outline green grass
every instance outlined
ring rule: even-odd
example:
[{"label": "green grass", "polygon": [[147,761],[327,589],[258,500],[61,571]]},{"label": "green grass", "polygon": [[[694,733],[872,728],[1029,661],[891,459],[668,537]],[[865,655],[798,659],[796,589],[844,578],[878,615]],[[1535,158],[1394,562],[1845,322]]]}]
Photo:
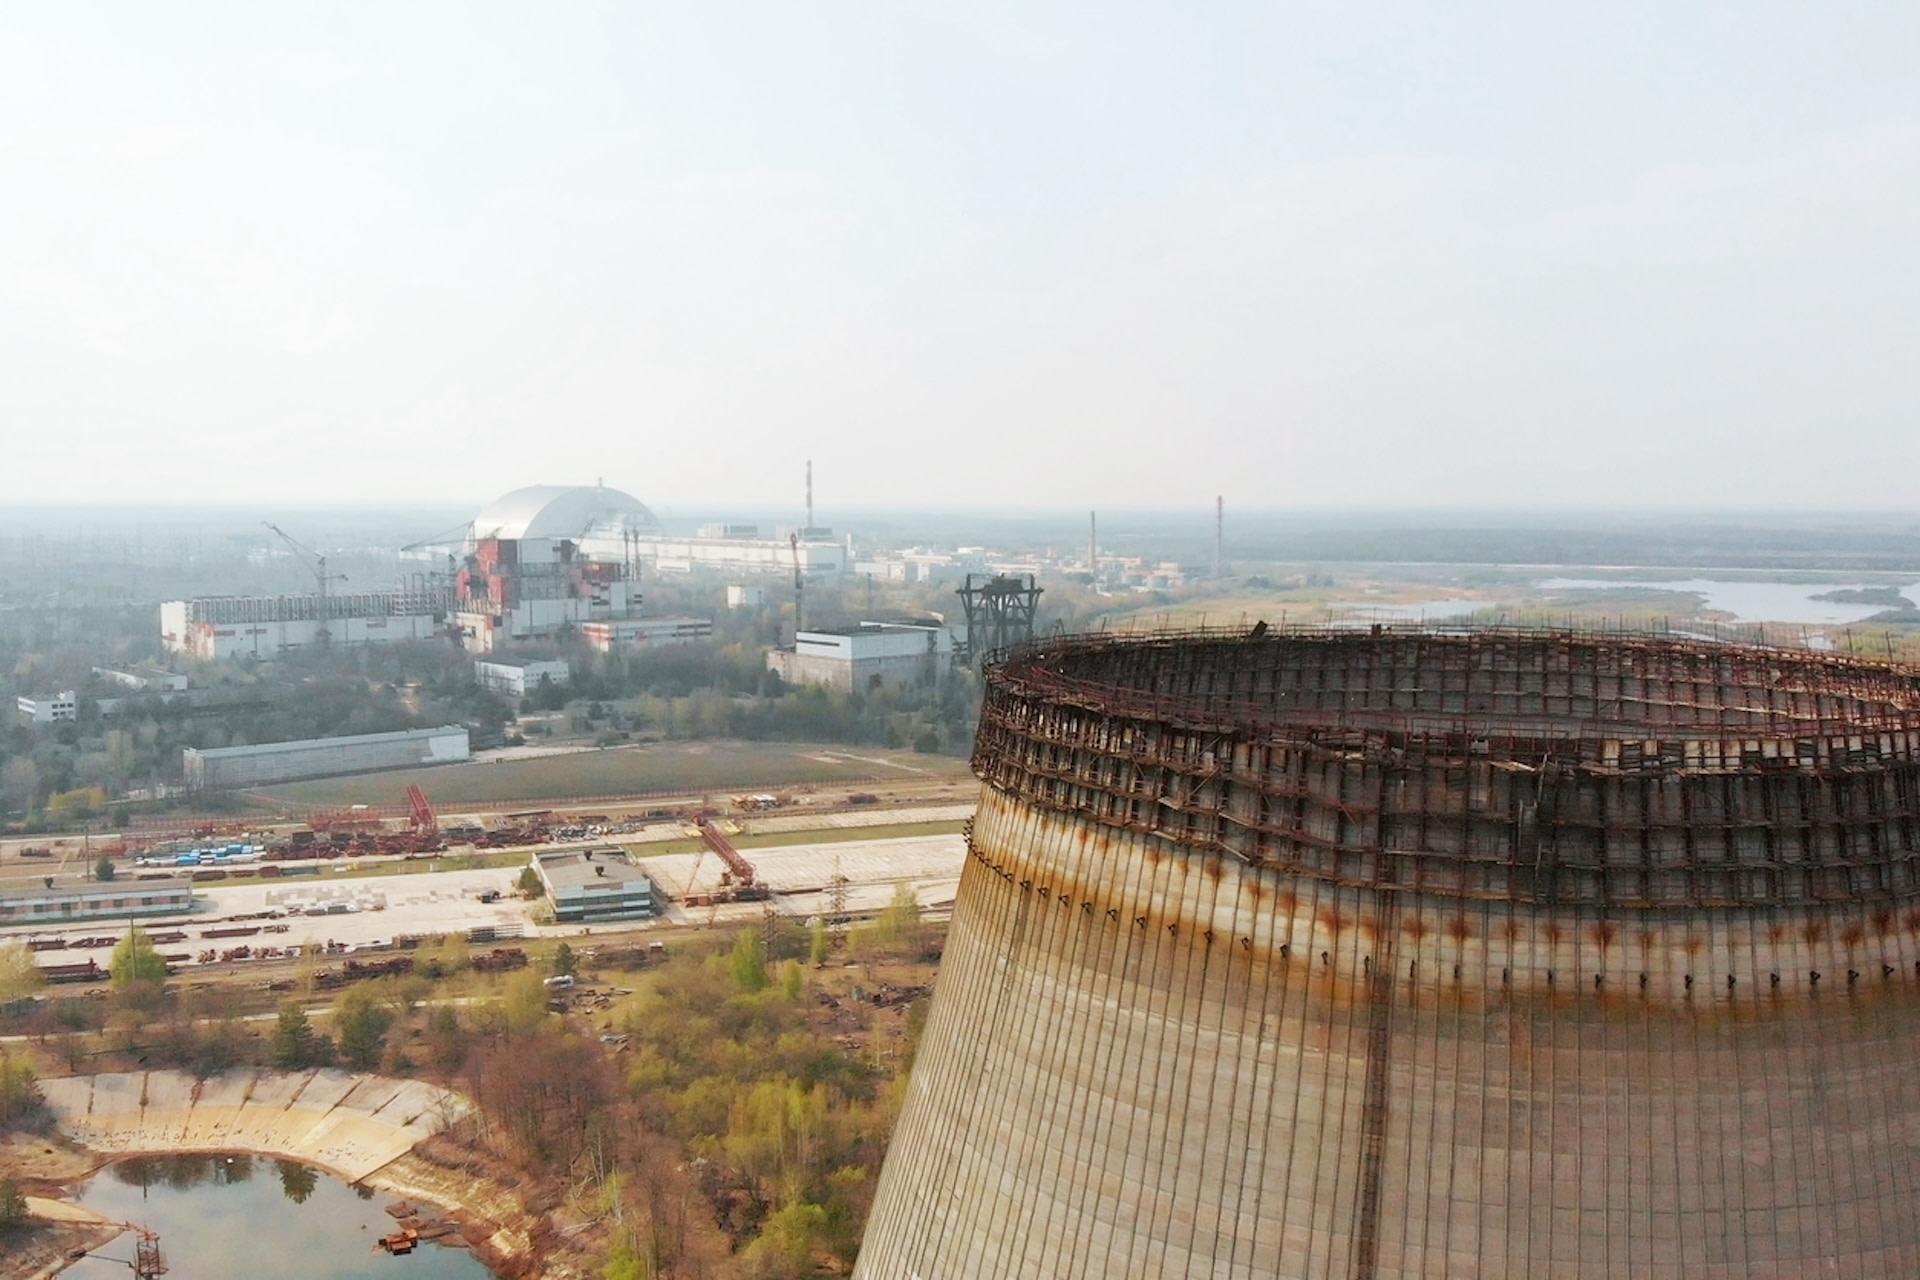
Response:
[{"label": "green grass", "polygon": [[897,784],[970,778],[965,760],[860,747],[715,741],[648,745],[541,758],[455,765],[281,784],[254,792],[270,808],[276,803],[334,806],[354,804],[403,805],[408,785],[418,784],[443,815],[467,807],[533,804],[596,797],[660,793],[699,794],[853,783],[870,777],[876,791]]}]

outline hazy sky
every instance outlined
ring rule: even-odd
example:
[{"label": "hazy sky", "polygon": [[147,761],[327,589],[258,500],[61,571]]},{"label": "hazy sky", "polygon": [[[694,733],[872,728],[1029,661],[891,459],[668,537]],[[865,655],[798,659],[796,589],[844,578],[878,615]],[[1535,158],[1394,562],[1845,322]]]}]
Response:
[{"label": "hazy sky", "polygon": [[822,520],[838,505],[911,502],[1076,507],[1425,503],[1914,505],[1920,475],[1920,4],[1311,5],[731,4],[95,4],[0,0],[0,497],[479,501],[519,484],[607,481],[659,506],[799,503],[804,459],[813,458]]}]

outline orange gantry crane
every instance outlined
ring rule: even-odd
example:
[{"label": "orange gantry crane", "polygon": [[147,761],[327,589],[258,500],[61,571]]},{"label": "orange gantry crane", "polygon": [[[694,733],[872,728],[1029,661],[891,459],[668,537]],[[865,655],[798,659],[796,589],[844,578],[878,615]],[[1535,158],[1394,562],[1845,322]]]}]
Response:
[{"label": "orange gantry crane", "polygon": [[437,842],[440,832],[437,816],[420,787],[415,784],[408,786],[407,793],[410,812],[410,829],[422,846],[430,846]]},{"label": "orange gantry crane", "polygon": [[[712,894],[689,893],[685,900],[687,905],[711,905],[731,901],[762,901],[771,897],[771,889],[759,880],[756,868],[744,858],[710,820],[702,819],[699,824],[704,851],[712,851],[728,869],[722,875],[720,888]],[[695,875],[699,867],[696,859]],[[692,874],[688,887],[692,888]]]}]

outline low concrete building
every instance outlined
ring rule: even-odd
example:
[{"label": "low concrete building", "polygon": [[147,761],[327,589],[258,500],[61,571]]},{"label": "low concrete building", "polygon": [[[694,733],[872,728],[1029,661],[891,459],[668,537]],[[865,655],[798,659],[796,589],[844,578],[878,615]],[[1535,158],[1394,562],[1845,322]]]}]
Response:
[{"label": "low concrete building", "polygon": [[183,749],[183,773],[188,786],[196,790],[242,787],[307,778],[464,761],[472,758],[468,732],[463,725],[215,749]]},{"label": "low concrete building", "polygon": [[134,917],[177,914],[193,909],[192,883],[183,876],[151,880],[120,880],[0,890],[0,927],[15,925],[36,925],[111,919],[125,921]]},{"label": "low concrete building", "polygon": [[75,720],[77,713],[77,699],[74,691],[64,691],[56,694],[36,696],[20,695],[16,698],[17,712],[23,724],[42,725]]},{"label": "low concrete building", "polygon": [[623,652],[664,644],[686,643],[711,638],[713,631],[712,619],[685,617],[663,617],[659,618],[634,618],[584,623],[580,629],[581,638],[590,646],[600,652]]},{"label": "low concrete building", "polygon": [[952,639],[944,626],[936,624],[863,622],[851,629],[798,632],[794,649],[775,650],[768,655],[768,666],[789,683],[810,683],[848,692],[935,681],[951,659]]},{"label": "low concrete building", "polygon": [[539,688],[543,679],[556,687],[570,683],[570,665],[566,660],[496,659],[475,660],[474,669],[477,682],[489,691],[518,699]]},{"label": "low concrete building", "polygon": [[654,883],[619,847],[539,853],[532,864],[545,888],[557,922],[569,922],[645,918],[658,914]]}]

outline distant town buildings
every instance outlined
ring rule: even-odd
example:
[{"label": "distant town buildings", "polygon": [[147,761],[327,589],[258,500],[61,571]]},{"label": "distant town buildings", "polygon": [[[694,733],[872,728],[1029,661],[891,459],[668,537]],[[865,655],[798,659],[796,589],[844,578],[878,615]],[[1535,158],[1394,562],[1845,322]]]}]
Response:
[{"label": "distant town buildings", "polygon": [[65,691],[54,694],[36,696],[20,695],[16,697],[16,708],[19,719],[24,724],[37,726],[75,720],[77,713],[77,699],[75,691]]},{"label": "distant town buildings", "polygon": [[[702,523],[692,535],[665,531],[650,509],[625,491],[604,486],[532,486],[516,489],[488,503],[453,541],[415,544],[402,552],[436,566],[402,590],[333,593],[322,556],[308,565],[321,580],[319,592],[273,596],[218,596],[168,602],[161,607],[161,634],[169,651],[202,660],[269,659],[304,649],[442,638],[480,656],[509,651],[521,643],[577,637],[596,650],[612,653],[704,639],[714,634],[711,618],[645,616],[642,609],[641,574],[702,574],[725,581],[728,610],[765,609],[772,598],[764,581],[865,581],[868,589],[966,583],[970,577],[1068,574],[1102,592],[1169,590],[1190,585],[1193,575],[1179,563],[1104,554],[1095,536],[1071,550],[999,551],[980,545],[853,548],[853,539],[812,521],[810,474],[807,520],[790,528],[731,521]],[[854,661],[810,641],[776,662],[804,681],[842,683],[846,673],[828,664]],[[142,680],[173,676],[103,671],[103,677],[140,688]]]}]

